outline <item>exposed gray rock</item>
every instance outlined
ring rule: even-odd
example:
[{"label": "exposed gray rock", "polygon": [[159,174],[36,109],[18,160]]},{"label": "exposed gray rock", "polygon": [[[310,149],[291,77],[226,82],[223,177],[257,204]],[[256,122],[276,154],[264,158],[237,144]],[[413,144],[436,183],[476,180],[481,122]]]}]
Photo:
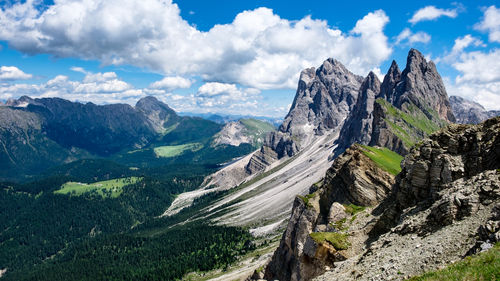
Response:
[{"label": "exposed gray rock", "polygon": [[391,65],[387,73],[384,77],[384,79],[381,85],[380,92],[377,97],[386,100],[392,104],[396,101],[398,95],[396,92],[396,86],[401,80],[401,72],[395,60],[393,60]]},{"label": "exposed gray rock", "polygon": [[249,136],[245,132],[245,127],[239,120],[234,122],[229,122],[225,124],[223,128],[216,136],[213,142],[214,145],[226,144],[230,145],[237,146],[243,143],[247,143],[251,144],[252,142]]},{"label": "exposed gray rock", "polygon": [[332,129],[340,126],[355,104],[363,78],[352,73],[343,66],[339,61],[332,59],[328,59],[316,70],[312,67],[301,72],[297,92],[290,111],[283,122],[280,131],[289,133],[290,135],[299,137],[301,141],[312,133],[320,133],[327,129]]},{"label": "exposed gray rock", "polygon": [[456,118],[456,123],[469,124],[477,124],[487,119],[500,115],[500,111],[496,111],[492,110],[488,112],[484,107],[477,103],[457,96],[450,96],[449,100],[454,114]]},{"label": "exposed gray rock", "polygon": [[436,118],[432,111],[433,110],[437,111],[438,118],[451,122],[455,121],[444,85],[440,76],[437,71],[436,67],[432,61],[427,62],[423,55],[417,50],[411,49],[408,54],[406,67],[401,76],[401,81],[397,82],[396,87],[396,99],[394,104],[398,108],[403,108],[404,104],[410,102],[414,104],[424,111],[428,118],[432,120]]},{"label": "exposed gray rock", "polygon": [[363,82],[359,91],[357,102],[352,111],[351,111],[347,120],[344,124],[340,133],[338,151],[343,151],[356,142],[362,144],[367,144],[370,142],[372,133],[373,113],[376,96],[379,94],[381,85],[376,75],[372,72],[370,72]]},{"label": "exposed gray rock", "polygon": [[[363,78],[350,72],[339,61],[332,59],[327,59],[317,70],[314,68],[309,68],[302,71],[300,77],[296,94],[290,110],[279,129],[279,131],[270,133],[266,138],[263,145],[272,149],[275,153],[278,159],[295,155],[302,147],[311,143],[317,135],[322,135],[331,131],[340,129],[352,108],[354,107]],[[264,158],[265,157],[259,154],[269,151],[264,149],[260,152],[255,154],[255,157]],[[247,167],[247,171],[256,171],[251,167]]]},{"label": "exposed gray rock", "polygon": [[[335,252],[319,251],[321,245],[306,236],[303,231],[333,231],[322,223],[340,208],[332,201],[358,203],[356,194],[370,194],[370,192],[356,192],[375,190],[374,186],[380,185],[380,179],[367,184],[368,172],[372,168],[366,164],[367,160],[359,158],[362,154],[351,148],[335,160],[322,185],[317,189],[311,199],[319,198],[320,209],[318,213],[314,199],[308,208],[316,212],[302,215],[308,206],[297,198],[292,217],[281,243],[287,247],[279,247],[266,271],[266,277],[277,278],[281,280],[295,280],[293,276],[300,276],[301,280],[313,278],[319,280],[401,280],[442,266],[460,259],[466,255],[486,249],[500,239],[500,143],[500,116],[476,126],[451,124],[447,129],[433,134],[410,152],[402,164],[402,171],[398,176],[388,196],[363,220],[349,226],[347,231],[351,247],[343,256],[346,260],[335,258]],[[299,230],[301,235],[289,235]],[[281,259],[293,255],[293,259]],[[301,245],[301,252],[296,245]],[[329,254],[321,256],[320,252]]]},{"label": "exposed gray rock", "polygon": [[328,220],[329,223],[334,223],[348,217],[348,215],[345,210],[345,207],[341,204],[337,202],[334,202],[330,207],[327,220]]},{"label": "exposed gray rock", "polygon": [[450,107],[445,88],[433,62],[427,62],[420,52],[413,49],[408,53],[407,64],[402,74],[397,64],[393,61],[381,85],[373,73],[370,73],[361,86],[356,104],[351,112],[341,131],[335,155],[339,155],[352,144],[357,143],[385,147],[404,155],[415,142],[441,127],[454,120]]},{"label": "exposed gray rock", "polygon": [[[315,226],[319,211],[315,206],[308,207],[303,200],[297,197],[294,202],[293,209],[289,223],[282,237],[279,248],[275,252],[271,261],[267,266],[264,277],[267,280],[307,280],[310,276],[304,276],[311,270],[303,270],[306,268],[313,267],[313,272],[316,267],[303,260],[304,249],[310,234]],[[308,250],[311,255],[311,245]]]},{"label": "exposed gray rock", "polygon": [[[266,269],[265,279],[270,280],[308,280],[325,272],[325,268],[332,267],[336,262],[345,260],[350,256],[349,252],[336,250],[330,243],[319,243],[310,238],[309,234],[313,232],[323,232],[340,231],[332,225],[349,217],[341,203],[348,204],[352,203],[365,206],[375,205],[386,197],[394,180],[394,176],[390,174],[378,166],[369,158],[363,154],[361,146],[356,145],[348,150],[334,161],[333,165],[328,171],[319,189],[314,193],[306,198],[296,198],[289,223],[280,243],[280,247],[275,252],[272,260]],[[312,189],[317,189],[313,185]]]},{"label": "exposed gray rock", "polygon": [[443,82],[432,61],[427,62],[421,53],[415,49],[411,49],[408,54],[406,66],[401,75],[395,61],[391,66],[381,86],[381,90],[374,105],[373,116],[373,131],[369,145],[374,146],[384,146],[403,155],[419,140],[448,123],[455,121]]}]

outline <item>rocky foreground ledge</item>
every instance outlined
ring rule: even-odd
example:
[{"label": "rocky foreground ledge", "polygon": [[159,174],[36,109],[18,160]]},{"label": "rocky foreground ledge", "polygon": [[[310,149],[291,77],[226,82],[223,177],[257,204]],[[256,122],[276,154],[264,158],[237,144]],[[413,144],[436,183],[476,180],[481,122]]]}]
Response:
[{"label": "rocky foreground ledge", "polygon": [[500,240],[500,120],[498,116],[478,125],[451,125],[417,144],[410,152],[401,164],[402,170],[396,177],[369,159],[363,146],[355,145],[335,160],[322,183],[311,187],[312,194],[304,197],[297,197],[288,226],[272,259],[263,272],[254,274],[253,279],[283,280],[401,280],[427,271],[441,268],[468,255],[487,249]]}]

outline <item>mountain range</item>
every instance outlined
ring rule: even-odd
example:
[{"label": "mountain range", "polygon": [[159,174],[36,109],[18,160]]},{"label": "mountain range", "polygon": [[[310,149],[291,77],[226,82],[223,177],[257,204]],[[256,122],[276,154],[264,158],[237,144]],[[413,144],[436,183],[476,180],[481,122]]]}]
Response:
[{"label": "mountain range", "polygon": [[[433,62],[428,60],[418,50],[410,49],[403,71],[394,60],[381,82],[373,71],[365,77],[354,74],[332,57],[316,68],[301,71],[294,102],[277,131],[272,124],[251,118],[234,118],[205,117],[216,121],[180,115],[154,97],[141,98],[135,106],[120,104],[106,105],[84,104],[56,98],[34,99],[24,96],[0,106],[0,179],[10,182],[0,183],[0,254],[0,278],[8,280],[143,279],[231,280],[235,279],[270,280],[398,280],[417,275],[489,248],[500,239],[500,180],[498,176],[500,149],[500,120],[496,111],[487,111],[479,105],[459,97],[448,97],[444,84]],[[454,123],[481,123],[477,125],[462,125]]]},{"label": "mountain range", "polygon": [[[16,100],[10,100],[0,107],[0,131],[2,146],[0,157],[2,169],[0,176],[6,179],[15,171],[17,177],[24,174],[30,177],[51,167],[85,158],[108,158],[132,151],[136,151],[155,146],[196,142],[206,143],[208,148],[213,137],[223,129],[224,125],[197,117],[181,117],[167,105],[150,96],[140,99],[134,107],[124,104],[98,105],[91,103],[82,104],[57,98],[32,99],[24,96]],[[258,142],[256,138],[262,138],[261,134],[274,130],[267,122],[250,120],[254,126],[264,126],[259,135],[254,132],[237,145],[248,144],[243,153],[249,153]],[[248,128],[244,125],[241,130]],[[246,131],[239,134],[245,135]]]}]

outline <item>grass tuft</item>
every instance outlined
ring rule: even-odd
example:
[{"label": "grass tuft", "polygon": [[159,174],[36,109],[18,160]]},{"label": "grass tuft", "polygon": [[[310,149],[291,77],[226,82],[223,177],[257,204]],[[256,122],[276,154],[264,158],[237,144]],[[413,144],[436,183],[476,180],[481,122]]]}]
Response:
[{"label": "grass tuft", "polygon": [[355,215],[360,212],[364,211],[367,208],[363,206],[359,206],[352,204],[348,204],[350,205],[343,205],[345,209],[345,212],[351,215],[351,216]]},{"label": "grass tuft", "polygon": [[343,233],[329,232],[312,232],[314,233],[310,233],[310,237],[317,243],[321,243],[326,242],[330,243],[336,250],[345,250],[349,248],[350,247],[350,243],[348,241],[348,235]]}]

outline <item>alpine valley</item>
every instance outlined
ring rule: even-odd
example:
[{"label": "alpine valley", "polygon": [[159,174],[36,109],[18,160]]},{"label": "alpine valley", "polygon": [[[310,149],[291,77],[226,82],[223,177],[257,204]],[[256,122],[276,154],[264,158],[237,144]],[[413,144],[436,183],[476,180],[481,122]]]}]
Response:
[{"label": "alpine valley", "polygon": [[500,277],[500,121],[499,111],[487,111],[480,105],[459,97],[449,97],[435,65],[415,49],[411,49],[402,70],[394,60],[381,82],[373,71],[365,77],[354,74],[336,59],[330,58],[317,68],[309,68],[301,71],[294,100],[288,113],[278,128],[262,119],[225,117],[210,117],[218,123],[199,117],[182,116],[154,97],[141,98],[134,107],[123,104],[98,105],[73,102],[57,98],[34,99],[24,96],[0,107],[0,280],[371,280],[454,280],[452,274],[467,276],[468,280],[493,280]]}]

